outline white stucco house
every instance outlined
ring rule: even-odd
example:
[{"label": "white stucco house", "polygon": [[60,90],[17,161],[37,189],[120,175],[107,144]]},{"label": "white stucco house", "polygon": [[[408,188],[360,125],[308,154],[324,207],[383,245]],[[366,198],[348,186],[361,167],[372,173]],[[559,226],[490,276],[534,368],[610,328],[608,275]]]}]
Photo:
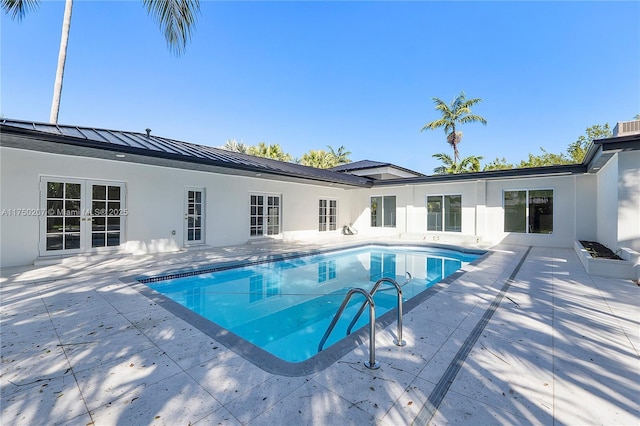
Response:
[{"label": "white stucco house", "polygon": [[237,245],[264,239],[315,240],[341,233],[343,226],[350,224],[364,236],[386,236],[454,244],[488,246],[498,243],[552,247],[573,247],[578,240],[597,241],[626,257],[631,267],[625,274],[637,279],[640,269],[638,257],[640,250],[640,121],[619,123],[614,137],[593,142],[582,164],[437,176],[428,176],[390,164],[365,160],[331,170],[323,170],[246,155],[142,133],[4,119],[0,121],[0,239],[0,263],[4,267],[49,261],[78,255],[167,252],[197,247]]}]

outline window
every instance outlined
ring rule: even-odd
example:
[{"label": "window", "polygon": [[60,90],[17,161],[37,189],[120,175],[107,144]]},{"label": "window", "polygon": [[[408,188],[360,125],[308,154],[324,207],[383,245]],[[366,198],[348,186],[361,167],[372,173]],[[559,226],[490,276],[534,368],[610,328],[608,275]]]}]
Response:
[{"label": "window", "polygon": [[278,282],[278,277],[261,274],[249,277],[249,302],[252,303],[260,301],[264,299],[280,295],[280,288]]},{"label": "window", "polygon": [[461,205],[461,195],[439,195],[435,196],[427,196],[427,231],[461,232],[461,216],[462,212]]},{"label": "window", "polygon": [[337,264],[336,260],[330,260],[328,261],[323,261],[318,264],[318,283],[322,283],[333,280],[337,279]]},{"label": "window", "polygon": [[551,234],[553,231],[553,190],[518,190],[514,191],[504,191],[504,232],[529,233],[536,233]]},{"label": "window", "polygon": [[45,214],[41,218],[41,240],[39,248],[41,255],[74,253],[101,250],[118,249],[124,242],[124,229],[127,212],[125,204],[125,184],[121,182],[103,182],[69,178],[50,178],[42,177],[40,185],[41,205]]},{"label": "window", "polygon": [[370,256],[370,266],[369,273],[371,282],[375,282],[381,278],[386,277],[396,280],[396,254],[390,253],[372,252]]},{"label": "window", "polygon": [[396,196],[376,196],[371,198],[371,227],[396,227]]},{"label": "window", "polygon": [[250,197],[250,236],[276,235],[280,234],[280,195],[251,195]]},{"label": "window", "polygon": [[320,199],[319,202],[319,228],[318,228],[320,232],[327,231],[333,231],[337,229],[337,200],[330,200]]}]

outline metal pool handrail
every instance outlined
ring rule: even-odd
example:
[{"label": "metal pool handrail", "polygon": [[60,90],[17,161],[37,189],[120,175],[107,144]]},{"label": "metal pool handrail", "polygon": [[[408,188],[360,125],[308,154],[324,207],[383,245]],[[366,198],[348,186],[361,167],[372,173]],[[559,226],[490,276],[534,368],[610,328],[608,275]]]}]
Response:
[{"label": "metal pool handrail", "polygon": [[[370,292],[371,297],[373,297],[383,282],[388,282],[394,285],[397,292],[397,339],[394,339],[394,343],[398,346],[405,346],[406,344],[402,337],[403,331],[403,326],[402,322],[403,318],[403,312],[402,287],[411,281],[412,277],[409,272],[405,272],[406,280],[401,286],[394,280],[392,278],[384,277],[378,280],[373,287]],[[352,329],[362,314],[366,305],[366,301],[360,308],[352,320],[347,329],[347,336],[351,333]]]},{"label": "metal pool handrail", "polygon": [[369,361],[364,363],[365,366],[370,369],[375,369],[379,368],[379,364],[375,360],[375,304],[373,298],[366,290],[359,288],[352,288],[347,294],[320,342],[318,346],[318,352],[321,352],[325,343],[339,319],[353,294],[358,293],[362,294],[366,299],[363,305],[363,310],[365,305],[369,303],[369,322],[370,352]]}]

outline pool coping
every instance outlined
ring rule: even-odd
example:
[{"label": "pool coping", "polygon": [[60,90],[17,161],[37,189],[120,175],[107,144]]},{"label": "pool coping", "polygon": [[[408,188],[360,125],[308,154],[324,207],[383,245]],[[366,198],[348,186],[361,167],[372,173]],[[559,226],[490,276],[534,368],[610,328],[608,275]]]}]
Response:
[{"label": "pool coping", "polygon": [[[187,322],[206,335],[216,340],[230,350],[261,369],[269,373],[287,377],[299,377],[322,371],[364,343],[368,342],[368,327],[363,327],[338,341],[305,361],[297,362],[286,361],[272,354],[230,331],[203,317],[148,286],[143,281],[150,283],[169,279],[266,263],[370,246],[433,248],[453,250],[467,254],[480,254],[480,257],[403,303],[403,314],[405,315],[418,306],[444,289],[450,284],[468,272],[467,268],[474,268],[496,252],[490,249],[470,249],[451,245],[420,243],[402,243],[370,242],[344,246],[268,255],[215,263],[208,267],[184,268],[146,278],[140,275],[122,277],[120,281],[128,285],[169,312]],[[376,334],[397,321],[397,307],[376,318]]]}]

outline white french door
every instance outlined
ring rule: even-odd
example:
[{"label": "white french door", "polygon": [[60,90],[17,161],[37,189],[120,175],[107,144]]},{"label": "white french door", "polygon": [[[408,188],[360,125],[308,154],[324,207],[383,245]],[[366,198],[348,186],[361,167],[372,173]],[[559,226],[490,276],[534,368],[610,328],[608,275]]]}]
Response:
[{"label": "white french door", "polygon": [[185,188],[185,214],[184,245],[195,245],[204,243],[205,234],[204,230],[205,198],[205,193],[203,188]]},{"label": "white french door", "polygon": [[127,211],[125,204],[126,185],[121,182],[106,182],[77,179],[42,177],[40,185],[41,207],[44,214],[40,216],[41,235],[39,249],[41,256],[74,254],[79,253],[114,250],[122,247],[125,241],[125,230]]}]

